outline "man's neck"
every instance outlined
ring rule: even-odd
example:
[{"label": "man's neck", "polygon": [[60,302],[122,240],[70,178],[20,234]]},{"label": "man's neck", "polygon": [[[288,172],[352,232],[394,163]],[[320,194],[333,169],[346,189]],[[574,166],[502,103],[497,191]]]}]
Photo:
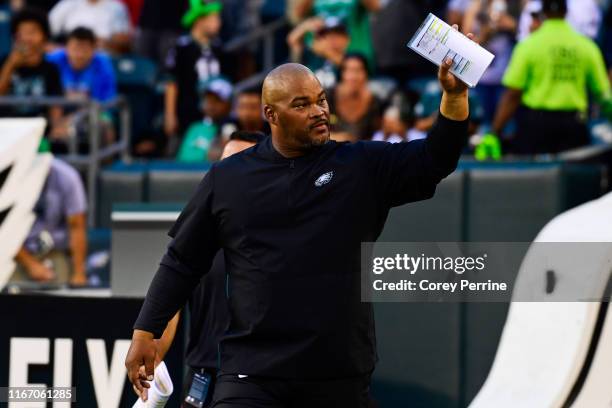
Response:
[{"label": "man's neck", "polygon": [[274,149],[282,156],[288,159],[291,159],[303,156],[308,153],[308,150],[303,148],[298,148],[294,146],[289,145],[281,140],[281,138],[273,134],[271,136],[271,141]]}]

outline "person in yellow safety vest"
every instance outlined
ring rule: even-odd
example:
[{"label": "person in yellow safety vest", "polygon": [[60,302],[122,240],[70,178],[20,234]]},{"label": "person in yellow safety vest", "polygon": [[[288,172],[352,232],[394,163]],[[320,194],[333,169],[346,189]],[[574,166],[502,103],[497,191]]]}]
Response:
[{"label": "person in yellow safety vest", "polygon": [[587,118],[589,91],[602,105],[605,112],[610,103],[610,85],[601,51],[593,41],[575,31],[565,20],[567,9],[566,0],[543,0],[543,9],[546,19],[540,28],[515,47],[509,66],[503,78],[503,84],[507,89],[500,103],[493,123],[491,136],[495,137],[500,134],[506,124],[518,110],[514,151],[518,154],[532,154],[555,153],[589,144],[589,134],[586,122]]}]

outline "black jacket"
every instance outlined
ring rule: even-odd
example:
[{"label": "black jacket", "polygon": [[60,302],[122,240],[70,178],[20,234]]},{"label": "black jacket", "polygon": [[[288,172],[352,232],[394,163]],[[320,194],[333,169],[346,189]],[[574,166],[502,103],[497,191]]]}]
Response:
[{"label": "black jacket", "polygon": [[189,333],[185,356],[185,361],[188,366],[194,369],[199,369],[203,368],[212,369],[218,368],[219,362],[218,354],[219,348],[219,341],[227,330],[230,318],[226,293],[227,283],[226,270],[224,261],[223,250],[216,254],[209,272],[201,279],[200,283],[193,292],[188,305],[190,314],[189,319]]},{"label": "black jacket", "polygon": [[360,300],[360,244],[377,240],[391,207],[432,197],[437,184],[455,169],[467,136],[467,122],[453,122],[441,116],[426,140],[396,144],[380,142],[337,143],[332,141],[304,156],[287,160],[272,147],[271,138],[212,166],[189,203],[169,233],[173,238],[150,287],[135,327],[161,336],[167,322],[185,302],[203,274],[207,272],[218,249],[223,247],[229,282],[230,326],[220,344],[222,372],[282,378],[318,379],[350,377],[372,371],[376,360],[373,306]]}]

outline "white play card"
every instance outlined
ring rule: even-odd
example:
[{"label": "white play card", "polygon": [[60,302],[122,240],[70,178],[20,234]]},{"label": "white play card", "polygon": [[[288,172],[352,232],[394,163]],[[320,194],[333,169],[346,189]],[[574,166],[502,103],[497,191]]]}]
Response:
[{"label": "white play card", "polygon": [[494,58],[494,55],[434,15],[430,13],[419,29],[407,45],[410,48],[440,67],[445,58],[451,57],[453,61],[451,72],[470,87],[474,88]]}]

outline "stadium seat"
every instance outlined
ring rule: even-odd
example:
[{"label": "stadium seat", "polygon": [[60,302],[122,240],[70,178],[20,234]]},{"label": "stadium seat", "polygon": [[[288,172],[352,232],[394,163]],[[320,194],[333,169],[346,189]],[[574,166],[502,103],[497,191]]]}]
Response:
[{"label": "stadium seat", "polygon": [[204,176],[205,172],[199,171],[184,171],[150,170],[148,177],[148,194],[149,202],[154,203],[186,203],[194,193],[197,186]]},{"label": "stadium seat", "polygon": [[120,86],[142,86],[155,87],[158,72],[156,64],[151,60],[137,56],[123,56],[125,57],[114,58],[113,63],[115,68],[117,79],[117,84]]},{"label": "stadium seat", "polygon": [[100,172],[99,181],[99,200],[97,220],[97,226],[100,228],[110,228],[110,217],[113,204],[125,202],[143,202],[145,199],[144,189],[145,179],[145,172],[140,170],[128,171],[117,171],[108,170]]},{"label": "stadium seat", "polygon": [[11,17],[10,10],[8,5],[0,5],[0,58],[4,58],[10,52],[11,46],[10,21]]},{"label": "stadium seat", "polygon": [[593,120],[588,123],[591,139],[591,144],[608,144],[612,143],[612,125],[609,120],[603,119],[599,119],[597,120]]},{"label": "stadium seat", "polygon": [[158,68],[154,62],[145,58],[134,56],[115,58],[113,61],[117,78],[117,82],[119,93],[127,99],[131,109],[131,136],[132,142],[138,141],[142,136],[152,132],[154,119],[159,109],[159,103],[156,90],[156,83],[158,76]]}]

